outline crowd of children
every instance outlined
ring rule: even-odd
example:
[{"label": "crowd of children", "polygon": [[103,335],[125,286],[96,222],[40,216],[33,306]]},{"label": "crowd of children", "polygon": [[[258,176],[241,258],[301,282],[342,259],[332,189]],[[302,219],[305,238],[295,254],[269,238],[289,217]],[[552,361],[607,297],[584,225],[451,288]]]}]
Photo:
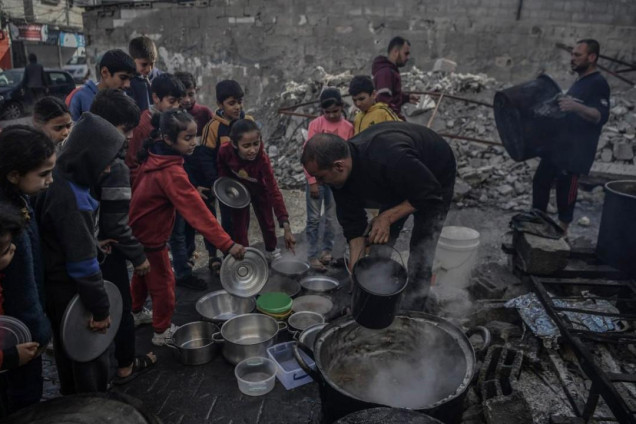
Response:
[{"label": "crowd of children", "polygon": [[[175,285],[204,290],[208,284],[193,275],[196,230],[204,237],[210,271],[218,274],[224,254],[241,260],[248,245],[249,208],[233,209],[221,204],[219,224],[212,185],[219,176],[237,179],[247,187],[269,259],[279,258],[275,219],[283,230],[285,247],[293,252],[296,241],[289,224],[288,214],[257,122],[243,111],[244,90],[234,79],[216,83],[216,112],[196,102],[197,81],[190,72],[161,73],[154,67],[158,49],[148,37],[137,37],[129,43],[129,53],[113,49],[102,55],[97,70],[99,82],[90,81],[67,96],[66,103],[54,97],[44,97],[34,106],[33,127],[17,125],[4,128],[0,133],[0,313],[19,319],[29,328],[33,341],[0,351],[0,367],[9,371],[0,376],[0,416],[38,402],[42,394],[42,353],[52,341],[62,394],[107,390],[108,384],[124,384],[154,365],[157,359],[153,353],[135,354],[135,326],[150,323],[154,330],[151,343],[162,347],[178,328],[172,321],[175,308]],[[92,316],[86,324],[93,331],[104,332],[111,324],[109,300],[104,287],[104,279],[116,284],[123,299],[123,313],[115,341],[116,374],[111,375],[107,351],[90,362],[78,362],[69,357],[60,334],[63,316],[69,301],[77,294]],[[377,122],[400,119],[384,104],[374,102],[373,81],[361,75],[352,80],[349,92],[360,111],[353,125],[345,119],[341,94],[337,89],[327,88],[320,95],[321,116],[310,123],[308,136],[323,132],[335,133],[346,140]],[[307,222],[308,258],[314,270],[325,271],[334,245],[334,201],[330,189],[307,176]],[[326,223],[321,245],[318,232],[323,206]],[[153,308],[147,308],[149,296]]]}]

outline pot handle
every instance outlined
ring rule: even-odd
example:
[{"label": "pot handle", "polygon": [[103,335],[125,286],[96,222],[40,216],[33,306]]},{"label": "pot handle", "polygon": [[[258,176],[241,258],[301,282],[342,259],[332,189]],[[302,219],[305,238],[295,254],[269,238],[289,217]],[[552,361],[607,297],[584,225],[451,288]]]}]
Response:
[{"label": "pot handle", "polygon": [[165,346],[166,346],[170,348],[175,350],[180,351],[180,348],[174,344],[174,340],[171,338],[167,339],[166,338]]},{"label": "pot handle", "polygon": [[288,328],[288,327],[287,323],[283,321],[279,321],[277,324],[279,329],[277,333]]},{"label": "pot handle", "polygon": [[482,344],[479,348],[475,348],[476,353],[480,353],[488,349],[491,343],[492,339],[490,331],[486,327],[482,326],[478,326],[470,329],[465,333],[468,338],[475,334],[479,334],[483,340]]},{"label": "pot handle", "polygon": [[221,332],[214,332],[211,337],[214,343],[224,343],[225,341],[221,334]]},{"label": "pot handle", "polygon": [[308,349],[299,342],[295,342],[293,345],[293,353],[294,357],[300,366],[313,380],[317,382],[321,380],[321,374],[318,372],[313,370],[309,366],[305,361],[301,354],[301,350],[305,351],[308,355],[313,356],[312,354],[305,349]]}]

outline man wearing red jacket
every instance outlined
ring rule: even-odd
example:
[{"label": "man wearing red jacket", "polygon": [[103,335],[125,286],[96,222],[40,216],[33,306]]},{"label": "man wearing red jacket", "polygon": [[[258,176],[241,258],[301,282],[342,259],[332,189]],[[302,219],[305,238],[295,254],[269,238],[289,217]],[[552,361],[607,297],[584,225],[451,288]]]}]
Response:
[{"label": "man wearing red jacket", "polygon": [[406,120],[401,111],[402,105],[406,103],[417,103],[420,97],[412,93],[409,95],[402,92],[401,79],[399,68],[404,67],[409,59],[410,53],[410,42],[402,37],[396,36],[389,43],[387,56],[378,56],[373,60],[372,71],[376,92],[376,101],[386,103],[402,120]]}]

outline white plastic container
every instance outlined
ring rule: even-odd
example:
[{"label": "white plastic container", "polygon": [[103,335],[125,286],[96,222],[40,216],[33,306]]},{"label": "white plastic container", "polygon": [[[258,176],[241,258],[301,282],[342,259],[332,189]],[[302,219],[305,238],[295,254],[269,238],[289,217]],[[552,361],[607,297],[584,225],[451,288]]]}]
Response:
[{"label": "white plastic container", "polygon": [[473,229],[465,227],[453,226],[447,226],[442,229],[439,239],[436,251],[433,272],[435,276],[434,282],[435,286],[445,287],[466,288],[472,271],[476,263],[477,259],[478,248],[480,244],[480,233]]},{"label": "white plastic container", "polygon": [[[296,343],[292,341],[274,345],[267,349],[268,356],[276,363],[276,376],[281,384],[288,390],[304,385],[313,381],[313,380],[300,366],[294,357],[293,352],[293,345]],[[315,362],[300,349],[300,354],[310,368],[316,370]]]},{"label": "white plastic container", "polygon": [[245,359],[237,364],[234,371],[237,379],[239,390],[243,393],[250,396],[260,396],[270,392],[274,387],[277,368],[275,362],[268,358],[260,357],[251,357]]}]

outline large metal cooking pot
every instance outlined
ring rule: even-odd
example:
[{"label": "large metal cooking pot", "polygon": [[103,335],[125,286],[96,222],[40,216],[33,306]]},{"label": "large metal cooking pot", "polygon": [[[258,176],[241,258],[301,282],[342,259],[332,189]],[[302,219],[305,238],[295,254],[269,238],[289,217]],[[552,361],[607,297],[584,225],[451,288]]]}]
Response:
[{"label": "large metal cooking pot", "polygon": [[220,333],[215,333],[212,337],[215,343],[223,343],[222,353],[226,360],[235,365],[247,358],[257,356],[267,357],[267,348],[273,345],[276,337],[279,331],[287,328],[286,323],[280,322],[269,316],[261,314],[243,314],[226,321],[221,328]]},{"label": "large metal cooking pot", "polygon": [[596,250],[598,256],[606,263],[632,276],[636,276],[636,263],[634,259],[636,250],[636,180],[611,181],[605,185],[605,197]]},{"label": "large metal cooking pot", "polygon": [[298,279],[302,278],[310,269],[310,265],[306,262],[298,259],[292,258],[281,258],[276,260],[271,263],[271,268],[274,273],[277,274],[288,277]]},{"label": "large metal cooking pot", "polygon": [[[461,417],[461,404],[466,391],[476,371],[475,351],[468,338],[460,329],[444,319],[420,312],[408,312],[397,316],[389,327],[381,330],[372,330],[361,326],[351,319],[339,324],[330,324],[319,333],[314,343],[314,356],[318,371],[313,371],[303,360],[298,351],[298,343],[294,352],[296,359],[303,368],[319,384],[324,422],[329,423],[355,411],[381,406],[419,410],[448,423],[456,423]],[[486,328],[478,327],[470,332],[480,332],[484,341],[481,351],[490,343],[490,334]]]},{"label": "large metal cooking pot", "polygon": [[204,319],[215,323],[221,325],[227,320],[236,316],[252,312],[255,308],[255,300],[251,297],[239,297],[231,294],[224,290],[219,290],[207,294],[201,297],[197,302],[195,306],[196,310]]},{"label": "large metal cooking pot", "polygon": [[391,408],[374,408],[366,410],[358,411],[338,420],[335,424],[443,424],[443,423],[425,414],[418,412],[403,409]]},{"label": "large metal cooking pot", "polygon": [[212,340],[212,335],[219,331],[218,327],[212,323],[204,321],[198,321],[183,325],[174,333],[172,338],[165,344],[174,351],[180,362],[186,365],[201,365],[209,362],[216,356],[219,346]]}]

